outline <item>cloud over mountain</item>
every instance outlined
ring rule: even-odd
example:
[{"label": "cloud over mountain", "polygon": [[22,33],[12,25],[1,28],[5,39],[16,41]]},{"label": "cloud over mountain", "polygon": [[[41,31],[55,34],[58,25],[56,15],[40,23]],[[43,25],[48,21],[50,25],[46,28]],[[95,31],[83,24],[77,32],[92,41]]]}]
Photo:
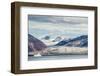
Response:
[{"label": "cloud over mountain", "polygon": [[31,16],[33,15],[29,15],[28,19],[31,20],[33,20],[37,22],[41,22],[52,23],[57,23],[61,24],[61,23],[74,24],[80,24],[84,23],[87,24],[88,22],[87,18],[88,19],[89,18],[85,17],[78,17],[74,16],[76,17],[68,16],[45,16],[39,15],[41,16],[37,15],[39,16],[35,15]]}]

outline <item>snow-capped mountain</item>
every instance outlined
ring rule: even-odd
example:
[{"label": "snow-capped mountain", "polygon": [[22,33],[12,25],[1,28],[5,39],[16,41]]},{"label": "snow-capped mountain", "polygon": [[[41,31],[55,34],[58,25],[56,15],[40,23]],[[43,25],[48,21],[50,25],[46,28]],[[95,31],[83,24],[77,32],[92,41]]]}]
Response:
[{"label": "snow-capped mountain", "polygon": [[59,36],[57,37],[53,40],[53,42],[57,42],[62,40],[62,37]]},{"label": "snow-capped mountain", "polygon": [[69,46],[82,47],[88,47],[88,36],[86,35],[82,35],[80,36],[72,39],[64,40],[63,40],[56,44],[55,46]]},{"label": "snow-capped mountain", "polygon": [[41,39],[46,40],[50,40],[50,36],[48,35],[46,36],[45,36]]},{"label": "snow-capped mountain", "polygon": [[66,36],[58,36],[53,40],[51,41],[55,42],[59,42],[63,40],[68,39],[68,37]]}]

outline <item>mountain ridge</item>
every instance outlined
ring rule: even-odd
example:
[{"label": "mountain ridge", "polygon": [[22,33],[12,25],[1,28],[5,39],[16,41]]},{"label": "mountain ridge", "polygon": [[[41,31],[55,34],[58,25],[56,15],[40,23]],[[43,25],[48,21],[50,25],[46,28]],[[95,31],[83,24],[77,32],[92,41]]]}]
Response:
[{"label": "mountain ridge", "polygon": [[78,36],[78,37],[67,40],[63,40],[56,44],[55,46],[69,46],[82,47],[88,47],[88,35],[80,35],[82,36]]},{"label": "mountain ridge", "polygon": [[47,46],[40,40],[36,38],[30,34],[28,34],[28,50],[31,51],[40,51],[46,48]]}]

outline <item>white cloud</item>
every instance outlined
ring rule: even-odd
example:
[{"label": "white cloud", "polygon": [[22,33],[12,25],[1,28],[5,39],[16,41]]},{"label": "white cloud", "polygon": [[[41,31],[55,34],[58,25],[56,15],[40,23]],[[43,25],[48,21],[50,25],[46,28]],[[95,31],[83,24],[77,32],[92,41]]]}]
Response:
[{"label": "white cloud", "polygon": [[88,17],[81,17],[71,16],[73,17],[69,16],[49,16],[37,15],[39,16],[33,15],[29,15],[28,19],[29,17],[29,20],[39,22],[52,23],[58,23],[62,24],[66,23],[71,24],[84,24],[82,23],[87,24],[88,22]]},{"label": "white cloud", "polygon": [[70,31],[68,32],[72,31],[77,32],[81,32],[79,31],[83,32],[87,31],[87,25],[85,24],[81,24],[73,26],[71,25],[65,25],[67,24],[63,25],[56,24],[44,23],[36,23],[31,21],[29,22],[30,28],[37,29],[42,29],[50,31],[56,31],[54,30],[62,32],[66,31]]}]

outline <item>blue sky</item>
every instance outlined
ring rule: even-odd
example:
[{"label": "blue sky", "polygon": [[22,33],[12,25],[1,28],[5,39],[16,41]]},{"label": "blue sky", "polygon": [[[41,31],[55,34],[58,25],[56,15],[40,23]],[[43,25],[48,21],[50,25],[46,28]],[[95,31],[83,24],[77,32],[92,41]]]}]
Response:
[{"label": "blue sky", "polygon": [[51,38],[55,38],[59,36],[65,36],[67,38],[71,38],[82,35],[87,35],[88,33],[88,17],[79,17],[71,16],[73,17],[69,16],[53,16],[37,15],[29,15],[28,18],[29,34],[33,35],[35,37],[40,39],[45,36],[49,35]]}]

